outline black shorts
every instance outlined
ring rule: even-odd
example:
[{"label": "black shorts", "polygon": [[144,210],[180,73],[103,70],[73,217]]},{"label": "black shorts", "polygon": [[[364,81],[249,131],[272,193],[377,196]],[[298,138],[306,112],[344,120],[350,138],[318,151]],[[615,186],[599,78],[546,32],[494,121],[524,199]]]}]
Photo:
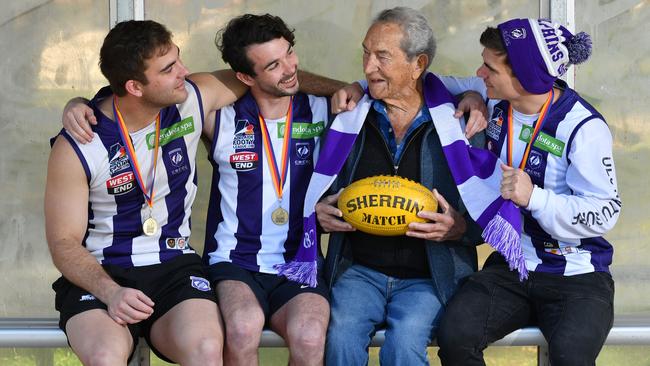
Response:
[{"label": "black shorts", "polygon": [[252,271],[242,268],[237,265],[230,262],[221,262],[208,266],[208,275],[215,290],[218,282],[226,280],[233,280],[242,282],[249,286],[256,297],[265,315],[267,324],[271,316],[294,297],[303,293],[313,293],[323,296],[329,303],[329,291],[322,276],[318,276],[318,282],[317,287],[313,288],[303,284],[289,280],[285,277],[274,274],[269,274]]},{"label": "black shorts", "polygon": [[[134,350],[139,337],[144,337],[149,345],[156,355],[166,360],[164,356],[153,347],[150,338],[150,330],[154,322],[176,305],[185,300],[198,298],[217,302],[214,293],[210,287],[201,259],[197,254],[183,254],[165,263],[139,267],[124,268],[112,265],[102,265],[105,270],[113,280],[121,286],[138,289],[148,296],[155,303],[153,314],[148,318],[140,322],[127,325],[133,338]],[[94,309],[107,309],[107,306],[87,291],[73,284],[64,277],[61,277],[53,283],[52,287],[56,294],[55,301],[55,309],[60,312],[59,326],[65,333],[68,320],[75,315]]]}]

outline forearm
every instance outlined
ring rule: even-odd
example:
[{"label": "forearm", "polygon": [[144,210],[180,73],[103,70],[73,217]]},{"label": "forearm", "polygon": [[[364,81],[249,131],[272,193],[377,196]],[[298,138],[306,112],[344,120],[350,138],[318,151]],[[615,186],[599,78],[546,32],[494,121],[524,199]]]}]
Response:
[{"label": "forearm", "polygon": [[340,89],[348,85],[348,83],[314,74],[303,70],[299,70],[298,73],[300,89],[302,92],[319,96],[330,96]]},{"label": "forearm", "polygon": [[621,202],[617,197],[603,198],[559,194],[535,186],[529,207],[533,216],[542,228],[555,238],[573,240],[577,239],[601,236],[613,228],[619,217],[621,206]]},{"label": "forearm", "polygon": [[101,301],[107,304],[110,297],[113,292],[120,287],[105,271],[93,256],[83,247],[78,243],[73,243],[68,240],[58,240],[50,245],[50,250],[53,261],[55,265],[65,278],[76,285],[86,290]]}]

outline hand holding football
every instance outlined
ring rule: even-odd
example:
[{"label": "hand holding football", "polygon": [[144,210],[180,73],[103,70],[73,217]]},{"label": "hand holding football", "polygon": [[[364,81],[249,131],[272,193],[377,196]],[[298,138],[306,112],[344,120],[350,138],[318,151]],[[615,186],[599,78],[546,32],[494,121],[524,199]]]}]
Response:
[{"label": "hand holding football", "polygon": [[344,189],[338,200],[338,208],[343,212],[343,219],[359,230],[371,234],[383,236],[393,236],[404,235],[408,229],[408,224],[412,222],[427,222],[416,214],[421,211],[437,212],[437,202],[430,190],[420,184],[402,177],[380,175],[357,180]]}]

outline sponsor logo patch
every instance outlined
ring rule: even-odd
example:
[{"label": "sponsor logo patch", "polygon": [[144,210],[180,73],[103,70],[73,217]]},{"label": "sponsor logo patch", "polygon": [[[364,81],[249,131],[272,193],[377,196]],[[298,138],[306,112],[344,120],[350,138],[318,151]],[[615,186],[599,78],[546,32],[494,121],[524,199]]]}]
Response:
[{"label": "sponsor logo patch", "polygon": [[183,250],[188,248],[189,246],[189,242],[188,237],[179,237],[177,238],[167,238],[166,240],[166,244],[169,249],[176,249]]},{"label": "sponsor logo patch", "polygon": [[205,278],[193,276],[190,276],[191,284],[191,286],[201,291],[206,292],[211,290],[209,282]]},{"label": "sponsor logo patch", "polygon": [[116,143],[109,148],[109,160],[110,174],[112,177],[115,173],[131,168],[128,157],[126,153],[126,149],[120,143]]},{"label": "sponsor logo patch", "polygon": [[251,149],[255,147],[255,143],[254,126],[247,120],[238,120],[236,123],[236,128],[233,140],[233,149],[236,150],[247,149]]},{"label": "sponsor logo patch", "polygon": [[[325,127],[325,121],[320,121],[312,123],[306,122],[298,122],[294,121],[292,124],[292,138],[297,139],[308,139],[320,136],[323,132]],[[278,138],[283,138],[286,124],[285,122],[280,122],[282,123],[278,123],[278,130],[277,132]]]},{"label": "sponsor logo patch", "polygon": [[[565,146],[565,142],[555,138],[543,132],[540,132],[537,137],[535,141],[533,146],[542,150],[550,153],[556,156],[561,157],[563,153]],[[527,143],[529,142],[533,131],[533,127],[524,125],[522,128],[519,139]]]},{"label": "sponsor logo patch", "polygon": [[249,171],[257,168],[258,164],[258,154],[254,152],[238,152],[230,155],[229,160],[232,168],[238,171]]},{"label": "sponsor logo patch", "polygon": [[108,194],[113,195],[121,195],[129,192],[135,189],[135,177],[133,172],[129,171],[120,174],[107,180],[106,183]]},{"label": "sponsor logo patch", "polygon": [[486,133],[489,138],[498,141],[500,136],[501,130],[503,123],[503,112],[500,108],[495,108],[491,119],[489,123],[488,122],[488,127]]},{"label": "sponsor logo patch", "polygon": [[[160,129],[160,146],[164,146],[170,142],[180,137],[193,133],[195,129],[193,118],[194,117],[190,116],[166,128]],[[155,132],[152,132],[146,135],[146,140],[149,151],[155,147]]]}]

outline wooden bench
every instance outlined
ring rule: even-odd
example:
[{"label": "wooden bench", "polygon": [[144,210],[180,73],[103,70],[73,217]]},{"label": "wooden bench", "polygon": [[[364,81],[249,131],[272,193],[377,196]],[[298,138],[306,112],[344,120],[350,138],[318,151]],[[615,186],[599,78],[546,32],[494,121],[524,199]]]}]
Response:
[{"label": "wooden bench", "polygon": [[[58,327],[58,320],[51,318],[6,318],[0,320],[0,348],[53,348],[68,347],[67,340],[64,333]],[[650,345],[650,316],[616,316],[613,327],[609,334],[605,345]],[[549,365],[547,343],[537,327],[526,327],[513,332],[502,339],[493,343],[491,346],[538,346],[538,365]],[[145,342],[142,339],[129,366],[148,366],[150,354]],[[286,347],[284,340],[273,331],[265,330],[262,336],[261,347]],[[380,347],[385,339],[384,330],[377,332],[372,341],[371,347]]]}]

